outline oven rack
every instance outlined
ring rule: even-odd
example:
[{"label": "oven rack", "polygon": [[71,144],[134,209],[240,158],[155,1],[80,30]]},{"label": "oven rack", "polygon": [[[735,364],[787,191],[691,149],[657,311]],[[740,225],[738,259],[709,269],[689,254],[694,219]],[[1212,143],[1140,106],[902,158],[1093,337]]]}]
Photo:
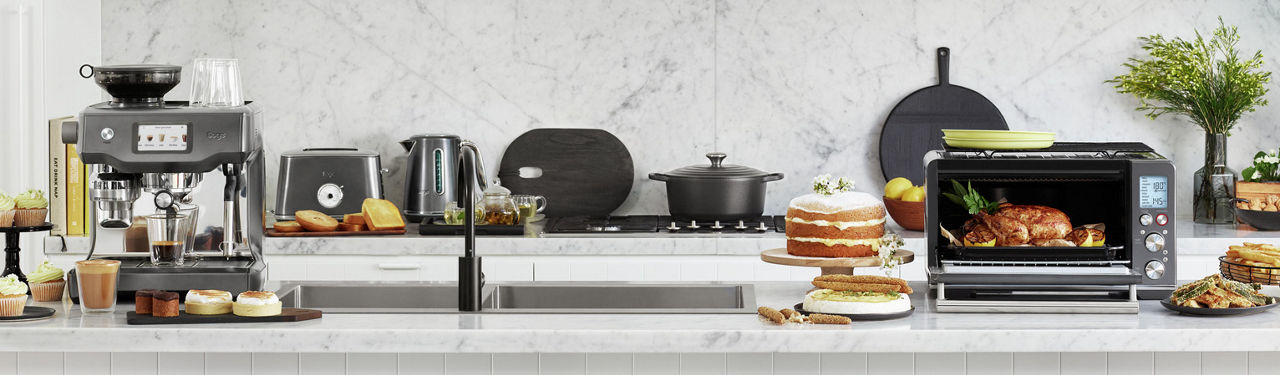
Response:
[{"label": "oven rack", "polygon": [[1099,267],[1119,265],[1130,265],[1132,261],[1124,260],[1112,260],[1108,261],[1086,260],[1051,260],[1029,261],[991,261],[969,260],[942,260],[941,264],[951,266],[972,266],[995,267]]},{"label": "oven rack", "polygon": [[1018,262],[1108,262],[1119,260],[1118,254],[1123,250],[1124,246],[1080,247],[1045,247],[1023,246],[1001,247],[969,247],[949,245],[942,248],[940,254],[942,260],[973,261]]}]

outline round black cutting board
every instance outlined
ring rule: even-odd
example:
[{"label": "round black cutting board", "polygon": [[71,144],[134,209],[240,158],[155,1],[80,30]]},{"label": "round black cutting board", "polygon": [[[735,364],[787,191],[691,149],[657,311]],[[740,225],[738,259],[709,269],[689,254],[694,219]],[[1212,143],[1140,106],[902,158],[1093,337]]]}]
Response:
[{"label": "round black cutting board", "polygon": [[949,83],[949,48],[942,47],[937,50],[939,84],[917,90],[900,101],[889,114],[882,128],[879,146],[882,172],[886,180],[898,177],[906,177],[916,184],[923,184],[925,180],[925,168],[923,157],[929,151],[943,148],[942,129],[963,129],[1008,130],[1008,126],[999,110],[986,98],[974,90]]},{"label": "round black cutting board", "polygon": [[[531,130],[517,137],[506,149],[501,160],[498,175],[503,186],[511,190],[512,194],[542,195],[547,198],[547,207],[544,213],[547,217],[588,216],[595,217],[607,216],[622,205],[632,190],[634,167],[630,152],[618,138],[607,131],[599,129],[576,129],[546,128]],[[522,168],[527,170],[524,177],[521,172]]]}]

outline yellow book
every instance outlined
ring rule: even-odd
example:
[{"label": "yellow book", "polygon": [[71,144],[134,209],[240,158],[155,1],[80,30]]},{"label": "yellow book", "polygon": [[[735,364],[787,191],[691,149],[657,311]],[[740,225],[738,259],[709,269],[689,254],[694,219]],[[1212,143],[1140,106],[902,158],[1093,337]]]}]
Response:
[{"label": "yellow book", "polygon": [[67,190],[67,180],[65,176],[66,148],[61,139],[61,130],[63,122],[75,120],[74,116],[65,116],[49,120],[49,173],[50,181],[48,196],[50,205],[48,214],[49,220],[53,226],[50,232],[51,235],[66,235],[67,202],[66,198]]},{"label": "yellow book", "polygon": [[85,235],[86,225],[85,182],[85,168],[77,152],[75,144],[67,144],[66,148],[67,182],[67,226],[66,231],[68,236],[76,236]]}]

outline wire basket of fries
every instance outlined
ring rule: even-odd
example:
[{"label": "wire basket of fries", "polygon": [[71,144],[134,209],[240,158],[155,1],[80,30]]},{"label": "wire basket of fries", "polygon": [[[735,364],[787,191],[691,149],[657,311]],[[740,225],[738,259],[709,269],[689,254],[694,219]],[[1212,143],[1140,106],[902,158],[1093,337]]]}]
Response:
[{"label": "wire basket of fries", "polygon": [[1240,282],[1268,285],[1280,285],[1280,248],[1267,244],[1260,244],[1247,243],[1239,246],[1230,246],[1226,255],[1219,257],[1221,274],[1228,279]]}]

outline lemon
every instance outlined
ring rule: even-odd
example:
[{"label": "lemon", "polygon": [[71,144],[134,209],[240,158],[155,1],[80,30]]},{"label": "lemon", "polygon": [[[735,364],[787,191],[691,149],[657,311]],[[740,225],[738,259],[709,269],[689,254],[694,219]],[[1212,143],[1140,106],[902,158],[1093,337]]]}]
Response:
[{"label": "lemon", "polygon": [[925,198],[925,192],[923,187],[916,186],[908,189],[902,194],[900,199],[903,201],[912,202],[922,202]]},{"label": "lemon", "polygon": [[996,240],[994,238],[989,241],[981,243],[973,243],[967,238],[963,240],[964,246],[969,247],[994,247]]},{"label": "lemon", "polygon": [[913,187],[912,181],[902,177],[897,177],[887,182],[884,189],[884,197],[891,199],[900,199],[905,192]]}]

